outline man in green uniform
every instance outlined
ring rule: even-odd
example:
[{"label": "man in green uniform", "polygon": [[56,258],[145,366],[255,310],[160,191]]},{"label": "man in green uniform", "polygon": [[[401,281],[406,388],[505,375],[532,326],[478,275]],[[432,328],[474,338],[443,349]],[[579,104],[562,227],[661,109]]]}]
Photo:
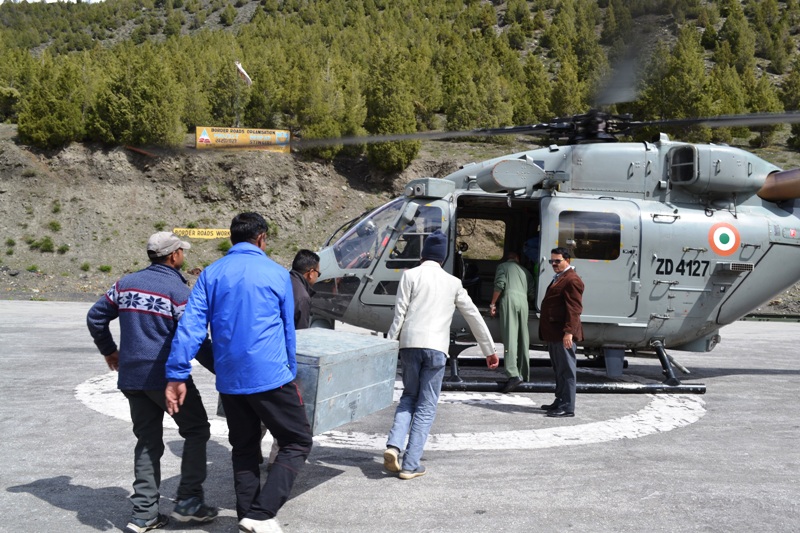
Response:
[{"label": "man in green uniform", "polygon": [[528,299],[534,296],[535,285],[531,273],[519,264],[519,255],[512,251],[507,254],[506,261],[498,266],[494,281],[494,289],[489,313],[494,318],[498,313],[498,299],[504,349],[504,364],[505,372],[509,378],[501,392],[507,393],[513,391],[521,382],[529,380],[530,372],[528,350],[529,352],[529,339],[528,318],[529,312]]}]

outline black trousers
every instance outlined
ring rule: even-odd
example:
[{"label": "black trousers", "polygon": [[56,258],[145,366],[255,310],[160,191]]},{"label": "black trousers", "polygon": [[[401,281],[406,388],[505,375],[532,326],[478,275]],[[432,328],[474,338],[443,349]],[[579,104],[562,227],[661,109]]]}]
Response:
[{"label": "black trousers", "polygon": [[[165,447],[163,441],[163,420],[166,408],[164,391],[135,391],[127,390],[122,392],[128,398],[133,426],[133,431],[137,439],[134,455],[134,465],[135,479],[133,486],[134,492],[130,499],[133,504],[133,517],[148,520],[157,516],[159,507],[159,491],[161,480],[160,460],[163,455]],[[187,394],[183,405],[173,418],[178,426],[179,434],[185,439],[181,463],[181,477],[176,497],[178,501],[194,497],[204,500],[203,485],[207,473],[206,450],[210,434],[210,426],[200,395],[191,378],[186,382]]]},{"label": "black trousers", "polygon": [[576,390],[576,376],[577,366],[575,345],[570,349],[564,348],[562,340],[558,342],[548,342],[548,349],[555,376],[555,383],[556,387],[555,392],[556,400],[561,408],[568,412],[574,412],[575,408]]},{"label": "black trousers", "polygon": [[[244,395],[220,394],[226,415],[229,432],[229,441],[232,446],[232,459],[238,519],[247,518],[257,520],[265,520],[274,517],[288,499],[297,475],[309,454],[313,443],[311,430],[300,393],[295,383],[291,382],[279,388],[259,393]],[[261,486],[259,462],[262,433],[261,428],[262,422],[279,444],[279,451],[263,486]]]}]

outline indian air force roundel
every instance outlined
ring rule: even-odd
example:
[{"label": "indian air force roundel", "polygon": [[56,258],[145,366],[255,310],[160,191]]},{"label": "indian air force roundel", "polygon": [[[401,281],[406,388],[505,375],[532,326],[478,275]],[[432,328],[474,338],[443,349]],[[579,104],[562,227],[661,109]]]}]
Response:
[{"label": "indian air force roundel", "polygon": [[732,255],[739,248],[741,239],[738,231],[733,225],[726,223],[719,223],[712,226],[708,234],[708,238],[711,249],[718,255],[727,256]]}]

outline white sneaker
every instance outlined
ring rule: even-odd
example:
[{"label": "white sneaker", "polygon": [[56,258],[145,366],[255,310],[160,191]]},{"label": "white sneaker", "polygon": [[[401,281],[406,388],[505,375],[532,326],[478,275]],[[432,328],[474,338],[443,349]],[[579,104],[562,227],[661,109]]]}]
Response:
[{"label": "white sneaker", "polygon": [[385,450],[384,455],[384,467],[387,471],[392,472],[398,472],[401,470],[401,466],[399,462],[399,451],[395,448],[390,446]]},{"label": "white sneaker", "polygon": [[242,531],[252,533],[283,533],[283,532],[276,518],[273,518],[265,520],[256,520],[247,518],[243,518],[238,522],[239,530]]}]

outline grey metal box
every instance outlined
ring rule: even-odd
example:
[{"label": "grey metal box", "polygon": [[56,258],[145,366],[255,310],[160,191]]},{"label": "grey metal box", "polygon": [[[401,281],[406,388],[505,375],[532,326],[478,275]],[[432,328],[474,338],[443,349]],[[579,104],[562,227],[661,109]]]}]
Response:
[{"label": "grey metal box", "polygon": [[381,337],[317,328],[297,330],[297,382],[302,394],[313,435],[320,434],[385,408],[391,405],[397,369],[398,343]]}]

